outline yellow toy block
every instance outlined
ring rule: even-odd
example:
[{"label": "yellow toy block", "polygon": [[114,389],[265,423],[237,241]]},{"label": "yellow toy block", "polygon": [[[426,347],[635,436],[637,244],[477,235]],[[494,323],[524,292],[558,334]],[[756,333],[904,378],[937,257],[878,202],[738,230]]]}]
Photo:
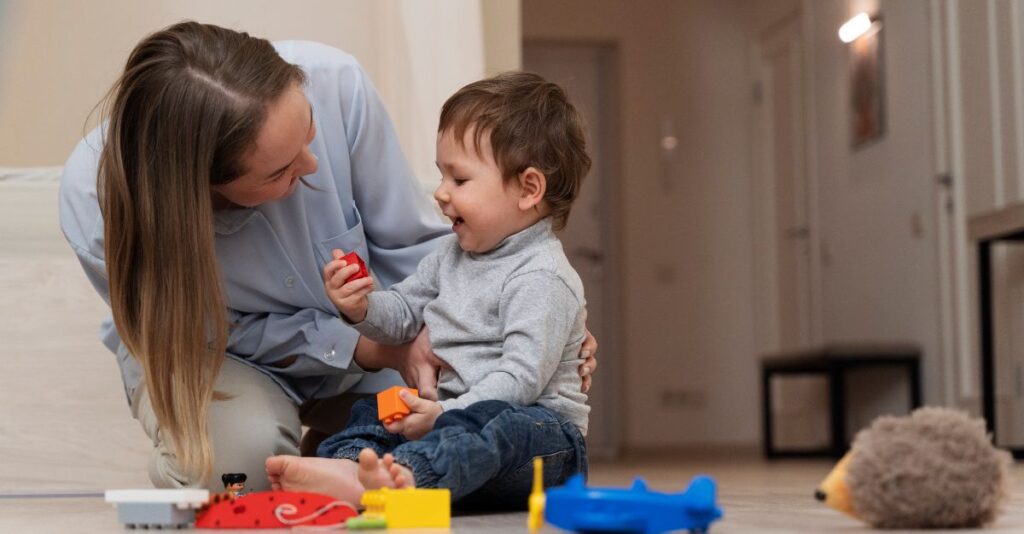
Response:
[{"label": "yellow toy block", "polygon": [[377,490],[366,490],[360,502],[365,507],[364,518],[383,518],[388,529],[413,528],[450,528],[451,507],[450,491],[446,489],[405,488],[401,489],[384,488]]},{"label": "yellow toy block", "polygon": [[386,424],[401,420],[411,413],[409,408],[399,395],[400,391],[404,390],[418,396],[418,390],[399,386],[394,386],[377,394],[378,418]]}]

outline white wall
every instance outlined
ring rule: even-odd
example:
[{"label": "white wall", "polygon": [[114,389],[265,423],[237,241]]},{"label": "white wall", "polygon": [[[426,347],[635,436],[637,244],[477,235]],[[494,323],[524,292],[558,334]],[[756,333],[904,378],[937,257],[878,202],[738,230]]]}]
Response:
[{"label": "white wall", "polygon": [[809,62],[814,81],[814,173],[817,181],[822,247],[822,328],[825,341],[868,339],[911,341],[923,347],[924,399],[936,402],[942,401],[939,344],[939,293],[935,173],[932,154],[931,113],[930,30],[926,0],[882,2],[885,78],[886,132],[880,141],[859,149],[850,148],[850,93],[848,48],[837,39],[836,30],[861,7],[856,2],[841,0],[829,2],[805,2],[813,31],[808,40]]},{"label": "white wall", "polygon": [[[753,444],[760,438],[756,345],[754,340],[749,121],[751,109],[748,45],[756,34],[795,9],[802,9],[810,84],[811,163],[821,240],[821,341],[896,339],[916,342],[925,349],[925,401],[936,403],[972,398],[977,377],[973,339],[947,377],[943,374],[939,291],[938,215],[934,175],[945,155],[935,153],[931,9],[948,3],[923,0],[715,0],[622,2],[615,0],[524,0],[521,23],[524,39],[613,42],[618,48],[622,174],[611,194],[621,227],[623,306],[617,311],[627,333],[619,357],[624,371],[627,447]],[[421,91],[409,91],[395,65],[411,65],[418,40],[395,41],[394,32],[436,40],[454,20],[435,20],[439,30],[403,28],[418,7],[399,2],[305,0],[294,7],[262,0],[79,3],[68,0],[0,0],[0,165],[59,165],[82,133],[85,116],[115,78],[130,48],[147,32],[186,17],[238,27],[271,39],[296,38],[320,40],[355,53],[378,84],[407,144],[421,142],[430,123],[422,114]],[[961,96],[956,112],[964,140],[961,166],[967,215],[1024,200],[1024,35],[1024,3],[1019,0],[961,0],[952,4]],[[835,35],[839,24],[858,9],[879,10],[884,17],[888,132],[880,142],[855,152],[849,148],[847,54]],[[520,23],[518,9],[486,1],[461,5],[484,20],[471,39],[477,75],[518,67],[520,60],[515,32]],[[1024,316],[1024,257],[1006,251],[998,259],[1000,350],[1013,366],[1024,342],[1014,327]],[[659,145],[663,117],[673,118],[681,147],[673,165],[664,166]],[[429,88],[440,103],[454,78]],[[455,29],[448,47],[464,44]]]},{"label": "white wall", "polygon": [[360,60],[376,84],[392,115],[402,143],[417,173],[431,183],[435,175],[433,162],[437,114],[443,101],[460,86],[483,76],[485,72],[519,67],[518,0],[483,8],[481,0],[384,0],[304,0],[288,3],[265,0],[173,0],[80,2],[72,0],[5,0],[0,9],[0,166],[59,166],[86,129],[86,117],[116,79],[132,47],[147,34],[184,19],[220,24],[273,40],[300,39],[320,41],[348,51]]},{"label": "white wall", "polygon": [[[524,0],[523,5],[523,39],[562,41],[612,42],[617,46],[622,172],[609,195],[621,230],[622,308],[613,311],[624,325],[623,354],[601,356],[619,359],[624,389],[626,447],[638,448],[755,443],[759,434],[757,370],[754,364],[750,227],[747,120],[750,94],[746,66],[746,2],[737,0],[676,2],[668,0],[637,2]],[[664,117],[672,117],[681,145],[673,165],[664,166],[659,145]]]},{"label": "white wall", "polygon": [[[1024,2],[1017,0],[991,0],[975,2],[960,0],[943,8],[942,13],[950,45],[949,68],[961,74],[952,81],[950,101],[951,128],[950,145],[959,148],[949,165],[955,179],[962,183],[962,197],[958,198],[963,219],[1024,201]],[[993,304],[997,369],[996,379],[997,441],[1003,444],[1024,445],[1024,392],[1021,385],[1024,374],[1024,336],[1021,327],[1024,322],[1024,250],[1017,244],[998,246],[993,252]],[[954,384],[958,400],[972,406],[978,406],[979,383],[977,319],[974,249],[968,248],[968,281],[965,285],[967,314],[971,321],[965,344],[968,348],[956,366],[962,375]]]},{"label": "white wall", "polygon": [[[821,252],[819,342],[906,341],[922,346],[925,402],[945,402],[942,365],[937,198],[932,130],[931,30],[927,0],[888,2],[845,0],[758,0],[621,3],[612,1],[556,3],[528,0],[523,3],[524,39],[612,41],[619,47],[620,68],[623,171],[617,197],[625,251],[624,299],[619,319],[627,324],[622,365],[626,369],[627,447],[754,444],[760,438],[758,356],[753,332],[751,152],[751,78],[747,46],[764,30],[795,12],[802,16],[807,75],[808,171],[818,183],[813,190]],[[850,149],[848,51],[835,35],[840,24],[858,10],[880,10],[884,18],[887,120],[887,132],[879,142],[858,150]],[[663,169],[657,144],[662,116],[673,116],[682,148],[675,168]],[[877,385],[879,402],[868,403],[875,410],[899,409],[905,389],[889,380],[857,380],[858,396]],[[665,391],[682,390],[686,403],[663,403]]]},{"label": "white wall", "polygon": [[[919,342],[924,348],[925,402],[960,405],[980,412],[975,251],[964,230],[968,218],[1024,201],[1024,3],[1020,0],[895,1],[863,2],[838,0],[831,2],[805,1],[816,33],[809,46],[814,58],[821,213],[827,251],[823,273],[825,338],[838,339],[875,332]],[[860,8],[870,9],[877,3],[886,25],[887,96],[889,132],[882,143],[851,155],[843,149],[839,123],[846,96],[833,28]],[[997,407],[1000,442],[1024,445],[1024,389],[1024,341],[1020,326],[1024,321],[1024,252],[1019,245],[998,247],[993,256]],[[944,222],[943,192],[935,181],[938,172],[951,172],[954,182],[948,239],[935,233]],[[950,272],[949,307],[943,308],[940,269]],[[914,219],[919,219],[924,235],[915,236]]]}]

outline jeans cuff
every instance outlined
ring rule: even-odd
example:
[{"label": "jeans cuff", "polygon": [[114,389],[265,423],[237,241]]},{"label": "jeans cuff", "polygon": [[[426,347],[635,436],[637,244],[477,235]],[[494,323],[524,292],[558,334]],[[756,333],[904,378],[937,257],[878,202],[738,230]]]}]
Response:
[{"label": "jeans cuff", "polygon": [[396,449],[393,453],[396,462],[406,467],[412,471],[414,478],[415,487],[432,488],[437,488],[441,477],[434,470],[429,459],[409,443],[400,449]]},{"label": "jeans cuff", "polygon": [[345,460],[345,459],[353,461],[358,463],[358,458],[359,454],[364,447],[349,447],[341,449],[335,451],[332,457],[334,459]]},{"label": "jeans cuff", "polygon": [[357,462],[359,452],[365,448],[373,449],[380,457],[384,454],[386,448],[380,444],[386,442],[391,436],[383,427],[373,426],[362,427],[346,429],[341,436],[335,436],[324,441],[318,448],[317,452],[318,456],[339,459],[349,459]]}]

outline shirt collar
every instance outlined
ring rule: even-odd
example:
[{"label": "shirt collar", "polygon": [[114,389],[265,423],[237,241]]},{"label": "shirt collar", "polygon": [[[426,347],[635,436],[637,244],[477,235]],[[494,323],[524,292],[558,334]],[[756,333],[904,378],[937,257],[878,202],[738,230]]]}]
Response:
[{"label": "shirt collar", "polygon": [[550,217],[546,217],[529,227],[507,237],[503,240],[494,248],[484,253],[470,253],[470,256],[479,259],[494,259],[506,257],[516,254],[539,240],[543,239],[548,236],[553,236],[552,222]]},{"label": "shirt collar", "polygon": [[256,214],[256,210],[251,208],[241,208],[237,209],[231,209],[215,210],[214,217],[214,221],[215,233],[221,235],[229,235],[236,232],[246,225],[251,218]]}]

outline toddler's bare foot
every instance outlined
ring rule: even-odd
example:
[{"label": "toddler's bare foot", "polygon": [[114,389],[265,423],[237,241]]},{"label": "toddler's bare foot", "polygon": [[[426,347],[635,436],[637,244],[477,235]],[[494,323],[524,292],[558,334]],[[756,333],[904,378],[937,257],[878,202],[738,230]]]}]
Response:
[{"label": "toddler's bare foot", "polygon": [[386,454],[384,458],[384,462],[394,482],[396,488],[415,488],[415,479],[411,470],[405,466],[395,462],[392,454]]},{"label": "toddler's bare foot", "polygon": [[394,456],[386,453],[381,460],[372,449],[367,448],[360,451],[358,477],[365,489],[377,489],[385,487],[394,488],[415,487],[413,473],[407,468],[394,462]]},{"label": "toddler's bare foot", "polygon": [[274,490],[304,491],[328,495],[358,506],[362,495],[365,490],[357,475],[359,465],[351,460],[281,455],[267,458],[265,465],[268,477]]}]

